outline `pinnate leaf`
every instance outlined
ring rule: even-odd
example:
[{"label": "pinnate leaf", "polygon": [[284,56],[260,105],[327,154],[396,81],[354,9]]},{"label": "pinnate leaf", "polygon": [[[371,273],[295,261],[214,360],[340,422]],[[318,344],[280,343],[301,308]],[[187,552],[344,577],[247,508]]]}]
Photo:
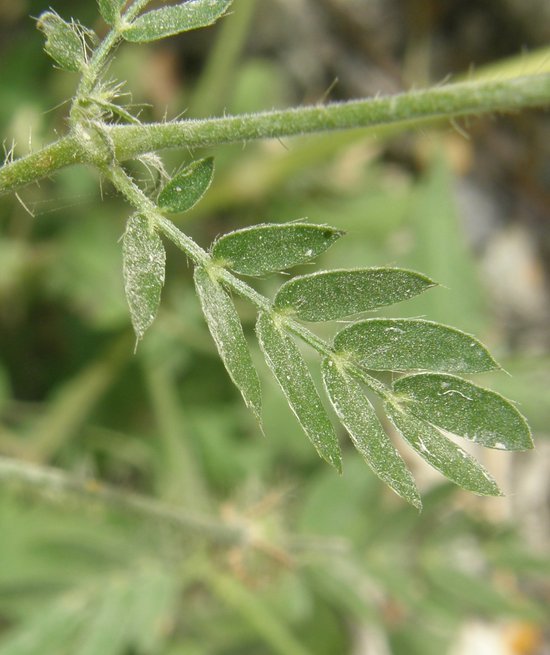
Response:
[{"label": "pinnate leaf", "polygon": [[246,404],[253,412],[261,424],[261,391],[258,376],[253,364],[243,332],[239,317],[231,298],[218,281],[212,278],[209,272],[204,268],[199,266],[195,270],[194,278],[197,291],[208,326],[222,360],[231,378],[240,391]]},{"label": "pinnate leaf", "polygon": [[212,254],[220,263],[236,272],[244,275],[257,276],[284,270],[311,260],[331,246],[344,233],[329,226],[301,223],[288,223],[284,224],[263,224],[231,232],[220,237],[213,245]]},{"label": "pinnate leaf", "polygon": [[191,0],[187,2],[162,8],[144,13],[132,22],[123,32],[123,36],[126,40],[136,42],[149,42],[195,29],[204,27],[214,24],[228,9],[233,0]]},{"label": "pinnate leaf", "polygon": [[159,236],[150,226],[147,218],[139,214],[135,214],[128,221],[123,240],[123,270],[126,296],[129,305],[132,323],[138,340],[142,339],[145,332],[155,319],[165,278],[165,265],[166,257],[164,247]]},{"label": "pinnate leaf", "polygon": [[392,404],[386,403],[385,410],[391,421],[404,438],[421,457],[442,474],[462,488],[481,495],[497,496],[501,494],[496,483],[485,469],[472,457],[430,424]]},{"label": "pinnate leaf", "polygon": [[359,269],[324,271],[294,278],[281,287],[275,299],[275,307],[307,321],[325,321],[344,318],[362,312],[409,299],[435,285],[431,279],[417,272],[394,268],[368,268]]},{"label": "pinnate leaf", "polygon": [[420,319],[380,319],[376,318],[357,322],[345,328],[336,335],[334,342],[336,350],[345,352],[352,355],[355,361],[372,370],[386,370],[399,371],[412,369],[435,371],[472,373],[480,372],[498,368],[497,364],[483,345],[474,338],[454,328],[437,323]]},{"label": "pinnate leaf", "polygon": [[126,0],[98,0],[99,10],[101,14],[104,19],[108,24],[113,25],[116,21],[120,15],[122,9],[126,3]]},{"label": "pinnate leaf", "polygon": [[420,510],[422,505],[413,477],[382,427],[371,404],[365,395],[359,383],[338,367],[333,359],[325,358],[322,364],[322,371],[325,388],[336,413],[349,434],[354,445],[378,477],[400,496]]},{"label": "pinnate leaf", "polygon": [[212,156],[204,159],[198,160],[192,163],[176,174],[168,184],[164,187],[159,196],[157,203],[162,211],[174,213],[178,213],[187,211],[197,204],[207,191],[212,181],[214,172],[214,161]]},{"label": "pinnate leaf", "polygon": [[64,20],[56,13],[52,11],[47,11],[40,16],[37,22],[37,26],[46,36],[45,50],[49,56],[53,58],[58,65],[63,69],[71,71],[80,71],[84,66],[86,61],[85,52],[85,45],[81,34],[79,34],[79,28],[75,22],[68,23]]},{"label": "pinnate leaf", "polygon": [[294,341],[286,335],[269,314],[261,312],[257,322],[257,333],[260,345],[268,365],[282,389],[293,411],[306,434],[317,450],[320,456],[340,471],[341,467],[341,455],[337,435],[318,394],[306,364]]},{"label": "pinnate leaf", "polygon": [[404,398],[408,410],[417,416],[441,428],[489,448],[509,450],[523,450],[532,448],[533,444],[529,428],[523,416],[510,402],[497,393],[480,387],[455,376],[440,374],[418,374],[400,378],[394,385],[394,391]]}]

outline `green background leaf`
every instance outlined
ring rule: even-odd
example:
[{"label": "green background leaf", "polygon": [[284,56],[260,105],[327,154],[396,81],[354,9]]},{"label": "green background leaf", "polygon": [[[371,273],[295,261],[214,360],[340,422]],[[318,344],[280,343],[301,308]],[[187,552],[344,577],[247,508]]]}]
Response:
[{"label": "green background leaf", "polygon": [[155,319],[160,301],[161,293],[165,277],[165,270],[166,254],[160,237],[151,229],[147,218],[139,214],[135,214],[128,221],[123,240],[123,268],[125,284],[125,291],[129,306],[133,326],[138,340],[143,338],[145,332]]},{"label": "green background leaf", "polygon": [[253,412],[261,425],[261,392],[259,380],[251,358],[236,309],[229,295],[218,282],[212,279],[208,271],[202,267],[196,267],[194,277],[195,285],[208,326],[216,345],[221,358],[231,378],[240,391],[246,404]]},{"label": "green background leaf", "polygon": [[214,160],[211,156],[194,162],[175,175],[162,190],[158,198],[158,204],[161,210],[167,212],[178,213],[187,211],[197,204],[207,191],[212,181],[214,172]]},{"label": "green background leaf", "polygon": [[403,437],[424,460],[462,488],[481,495],[497,496],[501,494],[496,483],[484,468],[471,456],[435,428],[426,422],[386,402],[385,410],[389,418]]},{"label": "green background leaf", "polygon": [[435,371],[473,373],[491,370],[499,367],[483,345],[473,337],[456,329],[437,323],[420,319],[368,319],[349,326],[338,333],[335,338],[334,343],[336,349],[351,355],[367,368],[374,370],[388,370],[397,371],[417,369]]},{"label": "green background leaf", "polygon": [[329,226],[301,223],[289,223],[285,224],[269,224],[257,225],[225,234],[213,244],[212,254],[223,265],[242,275],[259,276],[269,273],[281,271],[309,261],[330,247],[336,240],[342,236],[343,232]]},{"label": "green background leaf", "polygon": [[383,429],[372,406],[359,383],[345,372],[340,370],[332,359],[324,358],[322,365],[323,379],[327,393],[334,409],[347,431],[353,443],[375,473],[400,496],[419,509],[422,505],[414,480],[400,455]]},{"label": "green background leaf", "polygon": [[191,0],[188,2],[147,12],[133,21],[129,27],[124,30],[123,35],[126,40],[136,42],[149,42],[195,29],[205,27],[213,24],[225,13],[233,0]]},{"label": "green background leaf", "polygon": [[394,268],[370,268],[363,269],[324,271],[294,278],[281,287],[275,299],[275,307],[289,312],[306,321],[325,321],[343,318],[359,313],[408,299],[432,287],[435,283],[427,277],[417,272]]},{"label": "green background leaf", "polygon": [[533,447],[529,427],[520,412],[508,401],[497,393],[480,387],[458,377],[439,374],[419,374],[400,378],[394,385],[394,390],[404,396],[409,410],[421,418],[455,434],[469,439],[486,447],[507,450],[525,450]]},{"label": "green background leaf", "polygon": [[257,322],[257,335],[268,365],[282,389],[293,411],[302,427],[322,458],[334,466],[337,470],[341,471],[341,455],[337,436],[313,382],[311,375],[294,341],[282,331],[268,314],[261,312]]}]

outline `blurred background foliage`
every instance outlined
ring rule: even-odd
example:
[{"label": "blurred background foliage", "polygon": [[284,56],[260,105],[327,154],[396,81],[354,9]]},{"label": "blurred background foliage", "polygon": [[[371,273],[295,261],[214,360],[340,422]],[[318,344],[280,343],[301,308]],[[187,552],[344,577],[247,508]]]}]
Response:
[{"label": "blurred background foliage", "polygon": [[[425,510],[420,516],[385,489],[349,448],[342,478],[318,460],[257,355],[264,391],[266,439],[261,436],[225,373],[202,320],[186,260],[171,248],[160,316],[135,354],[122,283],[120,242],[128,209],[90,170],[72,169],[0,200],[0,452],[7,457],[64,470],[71,485],[51,489],[12,483],[0,470],[0,655],[211,655],[282,654],[424,655],[441,654],[541,655],[549,652],[549,580],[550,354],[548,278],[550,272],[549,125],[544,112],[524,112],[517,116],[483,119],[398,134],[388,129],[221,147],[214,152],[170,152],[164,157],[169,170],[206,153],[216,155],[217,178],[205,200],[178,222],[205,247],[217,234],[261,221],[287,221],[305,217],[343,229],[349,234],[322,257],[322,266],[399,265],[423,270],[445,286],[396,308],[400,315],[423,316],[457,326],[484,339],[510,374],[486,374],[481,381],[519,402],[535,432],[537,451],[523,454],[477,452],[508,493],[506,499],[480,499],[454,488],[415,460],[410,462],[425,494]],[[545,0],[452,0],[236,0],[233,14],[216,27],[147,47],[124,45],[112,66],[113,77],[128,81],[129,99],[145,119],[206,116],[373,95],[475,74],[480,67],[505,59],[498,71],[548,65],[549,5]],[[76,76],[53,69],[31,18],[49,7],[105,33],[93,1],[0,0],[0,131],[6,152],[22,155],[62,132]],[[165,506],[221,525],[219,536],[162,517]],[[124,509],[136,493],[156,500],[149,515]],[[122,496],[119,504],[95,496],[91,478]],[[253,310],[239,304],[246,332],[252,337]],[[237,527],[250,539],[225,543],[221,535]],[[281,280],[276,276],[261,281],[262,292],[271,293]],[[132,171],[151,188],[156,180],[136,165]]]}]

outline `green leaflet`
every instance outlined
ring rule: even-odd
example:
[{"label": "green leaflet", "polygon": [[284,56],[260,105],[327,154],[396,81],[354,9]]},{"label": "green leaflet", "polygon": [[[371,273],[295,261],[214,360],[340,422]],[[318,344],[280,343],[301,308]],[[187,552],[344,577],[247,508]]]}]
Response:
[{"label": "green leaflet", "polygon": [[487,350],[479,341],[459,330],[434,322],[418,319],[370,319],[351,324],[336,335],[334,345],[337,350],[351,354],[361,365],[373,370],[387,370],[398,371],[414,369],[436,371],[473,373],[491,370],[499,367]]},{"label": "green leaflet", "polygon": [[533,444],[529,428],[525,420],[518,410],[507,400],[497,393],[477,386],[465,380],[454,376],[438,374],[417,374],[399,379],[394,385],[395,392],[402,396],[407,405],[407,409],[419,417],[454,434],[464,437],[489,448],[509,450],[523,450],[532,448]]},{"label": "green leaflet", "polygon": [[190,209],[199,202],[208,189],[212,181],[214,172],[214,160],[211,156],[204,159],[198,160],[192,163],[176,174],[168,184],[164,187],[159,196],[157,201],[160,209],[165,212],[177,213],[184,212]]},{"label": "green leaflet", "polygon": [[341,455],[338,440],[333,426],[322,403],[305,362],[294,341],[281,330],[269,314],[261,312],[257,322],[257,336],[268,365],[282,389],[293,411],[305,432],[317,450],[320,456],[335,467],[338,471],[341,471]]},{"label": "green leaflet", "polygon": [[79,28],[75,22],[68,23],[61,18],[57,13],[49,11],[41,14],[37,22],[37,26],[46,36],[45,50],[49,56],[53,58],[58,65],[63,69],[71,71],[79,71],[83,69],[86,62],[85,47],[83,36],[79,31]]},{"label": "green leaflet", "polygon": [[375,473],[382,480],[401,497],[419,509],[423,506],[413,478],[401,457],[384,431],[371,405],[359,383],[343,371],[339,370],[335,362],[326,357],[322,364],[322,371],[325,388],[336,413],[348,432],[353,443]]},{"label": "green leaflet", "polygon": [[124,30],[123,36],[126,40],[136,42],[149,42],[195,29],[205,27],[213,24],[225,13],[233,0],[191,0],[184,3],[147,12],[136,19]]},{"label": "green leaflet", "polygon": [[98,0],[99,10],[102,16],[107,23],[111,25],[115,24],[120,15],[122,9],[126,3],[126,0]]},{"label": "green leaflet", "polygon": [[236,272],[244,275],[257,276],[284,270],[311,260],[331,246],[336,240],[342,236],[343,232],[329,226],[304,223],[288,223],[284,224],[262,224],[228,233],[219,238],[213,245],[212,254],[222,264]]},{"label": "green leaflet", "polygon": [[160,238],[155,231],[151,230],[147,217],[135,213],[128,221],[123,240],[123,270],[126,296],[129,305],[132,323],[138,340],[142,339],[145,332],[155,319],[158,308],[165,275],[165,263],[166,257],[164,247]]},{"label": "green leaflet", "polygon": [[472,457],[430,424],[416,417],[389,403],[385,403],[385,410],[389,418],[404,438],[420,456],[441,473],[459,486],[465,489],[481,495],[497,496],[502,495],[496,483],[485,469]]},{"label": "green leaflet", "polygon": [[208,326],[222,360],[231,378],[240,391],[246,404],[253,412],[261,425],[261,391],[258,376],[253,364],[243,332],[239,317],[229,295],[218,282],[212,279],[208,271],[202,267],[196,267],[194,277],[195,285]]},{"label": "green leaflet", "polygon": [[368,268],[361,269],[323,271],[294,278],[282,286],[276,296],[274,304],[276,308],[292,314],[305,321],[325,321],[345,318],[355,314],[402,301],[421,293],[436,284],[430,279],[419,273],[407,270],[394,268]]}]

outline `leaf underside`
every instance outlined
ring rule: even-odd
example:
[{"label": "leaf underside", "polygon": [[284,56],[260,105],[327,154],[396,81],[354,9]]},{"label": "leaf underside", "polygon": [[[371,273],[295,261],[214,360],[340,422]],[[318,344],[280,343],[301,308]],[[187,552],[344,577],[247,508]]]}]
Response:
[{"label": "leaf underside", "polygon": [[123,271],[126,297],[129,305],[132,323],[138,340],[142,339],[145,332],[153,322],[157,313],[165,277],[166,254],[161,239],[155,231],[151,229],[147,218],[139,214],[134,214],[128,221],[123,240]]},{"label": "leaf underside", "polygon": [[340,370],[332,359],[324,358],[322,365],[323,379],[328,396],[337,415],[348,432],[354,445],[378,477],[383,481],[397,494],[420,510],[422,503],[413,478],[402,458],[383,429],[372,406],[359,383],[345,372]]},{"label": "leaf underside", "polygon": [[341,471],[341,455],[337,435],[318,394],[306,364],[294,341],[280,329],[268,313],[260,312],[257,323],[257,336],[268,365],[277,380],[293,411],[308,437],[322,458]]},{"label": "leaf underside", "polygon": [[496,483],[485,469],[472,457],[430,424],[418,418],[391,404],[386,403],[385,410],[391,421],[403,437],[420,456],[439,472],[462,488],[480,495],[495,496],[502,495]]},{"label": "leaf underside", "polygon": [[220,283],[212,279],[208,271],[202,267],[196,267],[194,276],[195,284],[206,321],[221,358],[232,380],[240,391],[246,404],[252,411],[261,426],[261,390],[258,376],[254,367],[238,315],[232,300]]},{"label": "leaf underside", "polygon": [[72,71],[80,71],[83,67],[85,63],[85,48],[84,43],[78,32],[78,26],[74,23],[68,23],[54,12],[49,11],[42,14],[38,19],[37,26],[46,36],[45,51],[62,69]]}]

